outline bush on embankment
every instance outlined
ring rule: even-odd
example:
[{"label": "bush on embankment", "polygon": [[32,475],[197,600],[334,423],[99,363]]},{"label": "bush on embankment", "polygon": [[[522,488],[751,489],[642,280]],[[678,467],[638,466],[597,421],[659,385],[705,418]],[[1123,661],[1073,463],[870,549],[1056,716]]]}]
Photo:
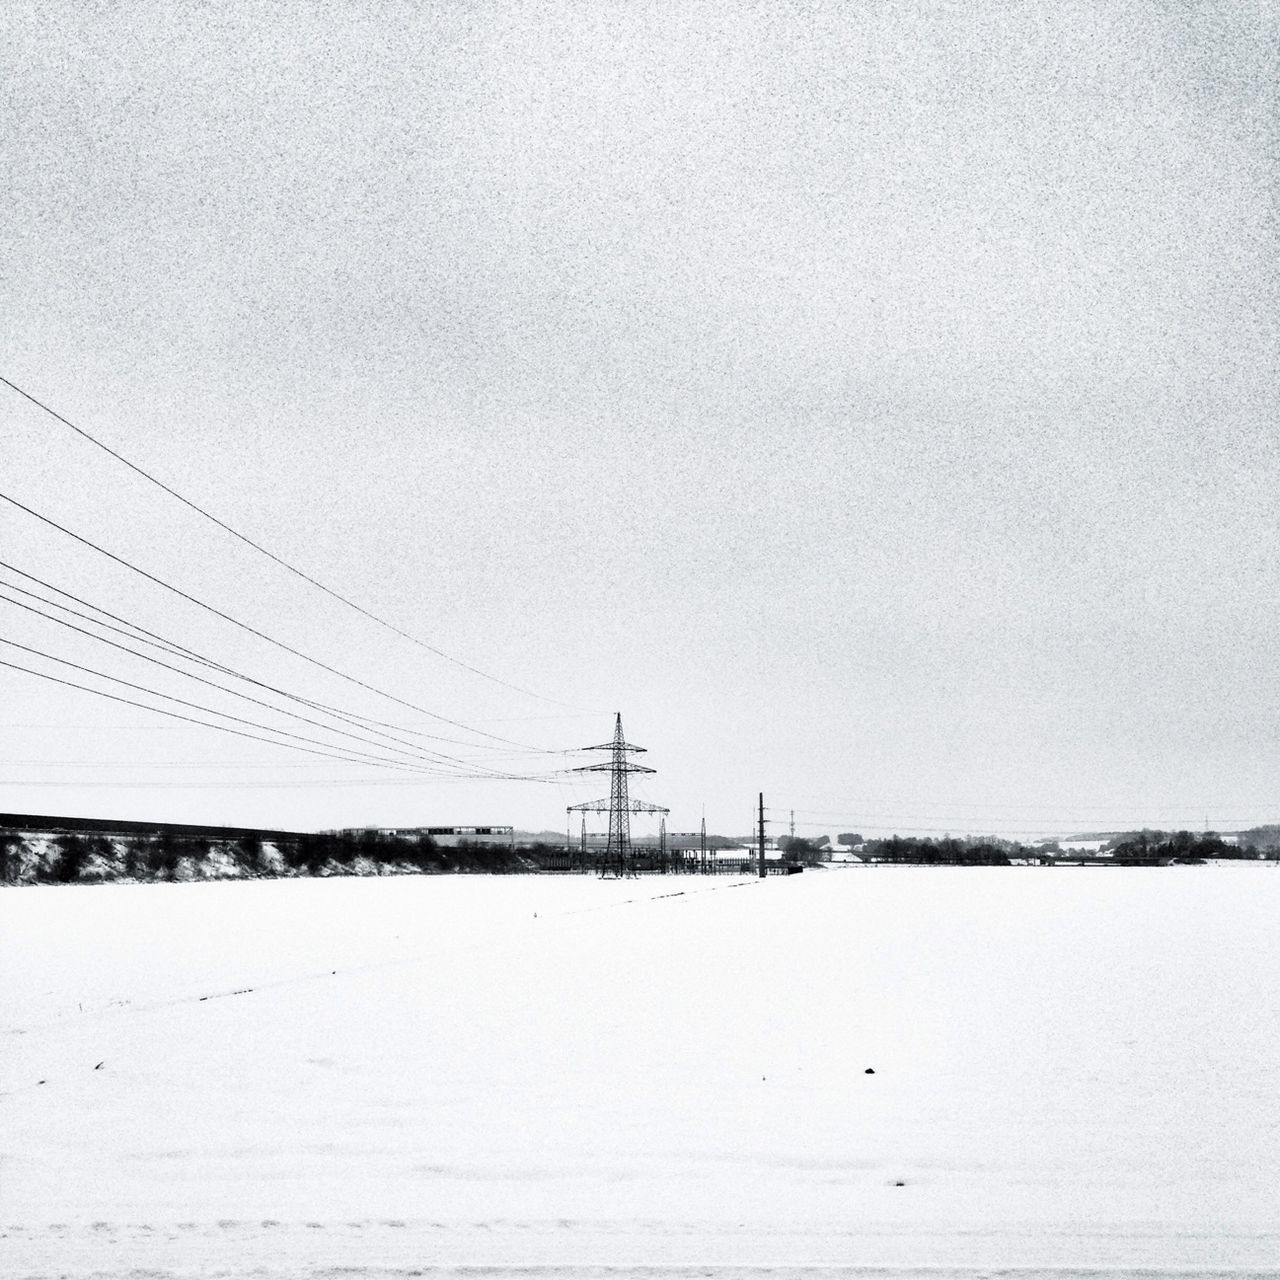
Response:
[{"label": "bush on embankment", "polygon": [[240,836],[231,840],[160,832],[150,835],[67,832],[39,834],[9,832],[0,837],[0,882],[11,884],[132,883],[292,877],[369,876],[466,872],[505,873],[535,869],[527,858],[509,848],[466,844],[445,849],[426,836],[407,838],[375,832],[305,834],[283,837]]}]

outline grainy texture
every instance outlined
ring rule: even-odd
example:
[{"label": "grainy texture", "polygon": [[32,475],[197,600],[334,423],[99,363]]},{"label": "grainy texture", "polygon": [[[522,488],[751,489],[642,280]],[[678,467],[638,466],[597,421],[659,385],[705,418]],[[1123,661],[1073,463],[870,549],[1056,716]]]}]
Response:
[{"label": "grainy texture", "polygon": [[719,1265],[884,1267],[1240,1269],[1261,1275],[1280,1255],[1280,1106],[1272,1077],[1280,1036],[1280,936],[1273,927],[1280,872],[1251,866],[1155,870],[878,868],[699,886],[586,880],[478,877],[10,890],[0,896],[5,1153],[0,1268],[7,1275],[231,1274],[380,1276],[418,1267]]},{"label": "grainy texture", "polygon": [[[802,834],[845,819],[853,830],[1048,830],[1274,819],[1277,434],[1277,9],[1263,0],[1218,3],[766,4],[41,4],[11,2],[0,12],[0,370],[251,536],[456,657],[572,707],[526,700],[422,653],[314,593],[4,391],[5,480],[24,500],[285,638],[429,708],[547,747],[599,741],[617,708],[663,772],[651,790],[691,829],[704,802],[714,830],[741,831],[755,791],[798,809]],[[6,672],[6,750],[5,807],[290,827],[424,821],[421,793],[295,757],[180,727]],[[317,698],[351,696],[5,509],[0,526],[10,557]],[[429,820],[551,827],[582,792],[464,782],[432,793]],[[56,631],[6,608],[6,635],[48,645]],[[404,711],[356,695],[352,710],[394,719]]]}]

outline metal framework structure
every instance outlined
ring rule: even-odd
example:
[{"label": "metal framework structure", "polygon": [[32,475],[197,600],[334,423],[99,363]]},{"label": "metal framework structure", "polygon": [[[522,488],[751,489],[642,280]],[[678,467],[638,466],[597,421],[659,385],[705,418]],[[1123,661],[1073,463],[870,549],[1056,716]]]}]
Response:
[{"label": "metal framework structure", "polygon": [[583,749],[610,752],[610,760],[578,768],[574,772],[610,774],[610,793],[608,798],[568,806],[567,812],[609,812],[609,828],[604,869],[616,868],[618,874],[627,874],[632,864],[632,851],[630,833],[630,814],[635,813],[657,813],[663,815],[664,830],[669,808],[629,798],[628,775],[635,773],[653,774],[655,770],[628,760],[628,753],[644,753],[645,748],[625,742],[620,712],[616,716],[614,737],[611,742]]}]

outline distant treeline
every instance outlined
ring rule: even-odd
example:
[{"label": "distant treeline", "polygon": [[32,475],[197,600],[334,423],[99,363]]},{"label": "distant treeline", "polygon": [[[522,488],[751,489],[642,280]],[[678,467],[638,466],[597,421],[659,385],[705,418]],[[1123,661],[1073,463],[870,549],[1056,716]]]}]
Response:
[{"label": "distant treeline", "polygon": [[1242,846],[1246,845],[1262,853],[1271,853],[1280,851],[1280,825],[1273,824],[1256,827],[1240,832],[1238,837]]},{"label": "distant treeline", "polygon": [[[425,834],[409,837],[372,831],[312,834],[247,832],[222,838],[176,830],[159,830],[149,834],[76,830],[41,834],[0,828],[0,882],[14,884],[178,881],[313,876],[534,872],[590,869],[594,861],[580,862],[561,845],[538,841],[514,845],[462,841],[444,847]],[[851,845],[860,860],[886,863],[953,866],[1006,865],[1081,857],[1053,843],[1028,845],[992,837],[930,838],[894,836]],[[1107,846],[1108,861],[1122,865],[1153,865],[1280,856],[1280,827],[1259,828],[1278,837],[1273,843],[1228,843],[1215,833],[1140,831],[1117,836]],[[816,866],[830,859],[829,842],[784,837],[783,858]],[[693,855],[667,855],[659,869],[650,850],[651,869],[687,870]],[[709,836],[708,846],[729,842]]]},{"label": "distant treeline", "polygon": [[464,872],[502,873],[537,869],[529,847],[467,843],[442,848],[428,836],[408,838],[375,832],[275,835],[270,839],[250,833],[226,840],[161,831],[152,835],[88,833],[76,831],[42,836],[11,832],[0,835],[0,880],[6,883],[74,883],[120,881],[146,882],[305,876],[409,874]]},{"label": "distant treeline", "polygon": [[[1009,865],[1014,862],[1039,861],[1080,856],[1054,842],[1031,845],[991,838],[943,839],[895,838],[869,841],[861,847],[860,856],[882,861],[946,865]],[[1225,842],[1217,833],[1142,831],[1119,836],[1098,852],[1117,864],[1148,865],[1203,862],[1208,859],[1257,859],[1261,854],[1255,846]]]},{"label": "distant treeline", "polygon": [[1210,858],[1223,859],[1256,859],[1266,855],[1266,849],[1246,840],[1243,833],[1236,843],[1228,843],[1216,833],[1206,832],[1144,830],[1133,833],[1127,833],[1107,846],[1115,859],[1166,859],[1177,862],[1195,862]]},{"label": "distant treeline", "polygon": [[[929,838],[895,836],[868,840],[851,833],[841,833],[840,844],[854,850],[856,856],[865,861],[927,865],[1009,865],[1016,862],[1039,861],[1079,856],[1052,842],[1030,845],[991,837]],[[1239,843],[1228,843],[1217,833],[1147,830],[1118,834],[1104,843],[1101,850],[1112,862],[1135,865],[1196,862],[1208,859],[1255,859],[1280,851],[1280,827],[1258,828],[1258,832],[1274,832],[1275,838],[1268,843],[1247,842],[1243,832]],[[829,839],[782,838],[779,842],[787,856],[813,865],[830,859]]]}]

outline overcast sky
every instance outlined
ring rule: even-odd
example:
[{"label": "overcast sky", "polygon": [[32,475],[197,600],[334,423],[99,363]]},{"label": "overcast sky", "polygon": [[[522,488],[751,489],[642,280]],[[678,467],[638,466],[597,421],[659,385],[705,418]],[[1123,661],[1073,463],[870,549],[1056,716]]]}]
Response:
[{"label": "overcast sky", "polygon": [[[319,670],[154,587],[3,502],[0,558],[264,681],[384,722],[472,742],[438,747],[475,767],[543,774],[584,760],[518,751],[426,715],[547,750],[607,740],[615,709],[657,773],[639,793],[671,807],[670,828],[745,832],[757,792],[799,831],[1073,831],[1132,824],[1231,826],[1280,817],[1277,319],[1278,11],[1274,3],[992,3],[988,4],[5,4],[0,21],[0,372],[200,505],[340,593],[497,681],[471,673],[363,619],[221,532],[2,386],[2,492],[282,641],[404,700],[399,704]],[[231,737],[0,667],[0,809],[282,825],[501,823],[561,829],[566,804],[608,793],[608,782],[426,780]],[[198,702],[220,696],[0,601],[0,636]],[[0,646],[0,658],[137,697],[33,654]]]}]

